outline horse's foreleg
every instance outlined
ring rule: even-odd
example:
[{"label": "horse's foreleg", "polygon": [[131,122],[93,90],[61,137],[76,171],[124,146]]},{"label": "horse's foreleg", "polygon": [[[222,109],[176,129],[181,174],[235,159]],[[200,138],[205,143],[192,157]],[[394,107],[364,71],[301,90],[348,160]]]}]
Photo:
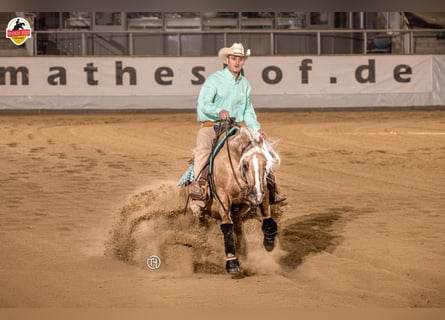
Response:
[{"label": "horse's foreleg", "polygon": [[239,262],[236,256],[235,242],[234,233],[234,227],[233,223],[222,223],[221,226],[221,230],[224,236],[224,240],[226,257],[226,269],[228,273],[232,274],[236,274],[240,272]]},{"label": "horse's foreleg", "polygon": [[248,257],[247,256],[247,244],[246,240],[244,236],[243,223],[241,219],[237,218],[238,219],[234,219],[234,225],[235,243],[236,251],[238,256],[244,258]]},{"label": "horse's foreleg", "polygon": [[277,224],[271,216],[270,207],[268,199],[265,199],[261,206],[258,210],[260,215],[262,219],[262,229],[264,236],[263,245],[267,251],[272,251],[275,246],[275,239],[278,232],[278,228]]},{"label": "horse's foreleg", "polygon": [[231,202],[229,198],[220,198],[218,204],[219,204],[218,209],[222,222],[220,227],[224,237],[224,242],[226,258],[226,269],[229,274],[238,274],[240,271],[239,262],[236,256],[236,249],[234,229],[234,224],[230,212],[231,206]]},{"label": "horse's foreleg", "polygon": [[277,223],[273,220],[272,216],[268,218],[264,219],[262,225],[262,229],[264,236],[263,244],[264,246],[267,251],[271,251],[274,249],[275,245],[275,238],[278,232],[278,230]]}]

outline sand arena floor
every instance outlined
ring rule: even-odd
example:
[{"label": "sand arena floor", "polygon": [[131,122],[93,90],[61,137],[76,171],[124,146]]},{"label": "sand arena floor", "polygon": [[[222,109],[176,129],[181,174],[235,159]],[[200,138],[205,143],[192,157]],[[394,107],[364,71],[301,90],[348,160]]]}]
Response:
[{"label": "sand arena floor", "polygon": [[[185,170],[193,148],[198,127],[194,113],[175,113],[11,115],[0,115],[0,307],[144,307],[169,308],[177,306],[224,307],[260,307],[266,305],[278,308],[315,306],[362,307],[445,307],[445,110],[412,111],[339,112],[258,112],[258,117],[282,157],[282,165],[277,173],[282,191],[289,199],[279,212],[279,247],[271,254],[261,248],[259,223],[254,220],[246,222],[249,249],[248,256],[241,263],[250,273],[243,279],[232,279],[223,272],[222,238],[216,222],[205,229],[198,227],[192,216],[177,214],[183,204],[176,182]],[[155,271],[147,268],[145,262],[149,255],[159,255],[162,260],[161,268]]]}]

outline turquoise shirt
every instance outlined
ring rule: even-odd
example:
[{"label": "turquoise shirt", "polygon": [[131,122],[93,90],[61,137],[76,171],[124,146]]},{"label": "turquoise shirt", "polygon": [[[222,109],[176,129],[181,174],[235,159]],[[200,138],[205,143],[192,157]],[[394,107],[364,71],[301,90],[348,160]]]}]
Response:
[{"label": "turquoise shirt", "polygon": [[257,119],[256,114],[251,101],[251,86],[247,79],[240,74],[237,80],[227,67],[222,70],[217,71],[209,76],[203,85],[199,94],[197,108],[197,117],[199,122],[210,121],[220,121],[219,112],[222,110],[228,110],[230,117],[235,117],[237,122],[245,122],[246,126],[256,130],[260,130],[260,125]]}]

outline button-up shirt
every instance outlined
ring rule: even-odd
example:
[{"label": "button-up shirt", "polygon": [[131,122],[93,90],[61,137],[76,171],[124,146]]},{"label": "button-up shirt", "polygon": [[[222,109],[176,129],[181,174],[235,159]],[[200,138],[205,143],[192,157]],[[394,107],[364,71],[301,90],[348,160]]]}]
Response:
[{"label": "button-up shirt", "polygon": [[239,74],[237,80],[227,67],[210,75],[202,86],[198,99],[197,112],[198,122],[211,121],[220,121],[219,112],[222,110],[228,110],[230,117],[235,117],[237,122],[244,122],[246,126],[256,130],[260,130],[260,125],[257,119],[256,114],[251,101],[251,87],[249,82],[243,75]]}]

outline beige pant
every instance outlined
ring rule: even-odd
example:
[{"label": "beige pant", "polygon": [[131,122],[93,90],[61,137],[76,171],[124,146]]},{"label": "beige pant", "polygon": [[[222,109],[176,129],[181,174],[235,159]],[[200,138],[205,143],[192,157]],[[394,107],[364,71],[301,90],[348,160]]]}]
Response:
[{"label": "beige pant", "polygon": [[213,140],[216,135],[215,131],[213,127],[201,127],[198,132],[196,142],[196,146],[193,152],[194,162],[194,173],[196,179],[206,163],[212,151],[212,146]]}]

